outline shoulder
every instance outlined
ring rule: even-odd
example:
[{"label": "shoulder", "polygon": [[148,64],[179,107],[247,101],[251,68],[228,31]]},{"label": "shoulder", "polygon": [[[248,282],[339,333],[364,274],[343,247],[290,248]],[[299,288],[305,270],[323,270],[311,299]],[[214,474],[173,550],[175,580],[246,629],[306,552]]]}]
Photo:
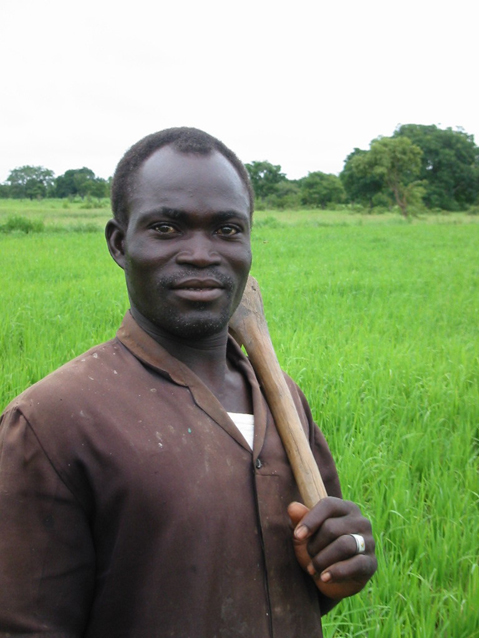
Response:
[{"label": "shoulder", "polygon": [[5,411],[26,407],[42,401],[46,398],[51,399],[55,396],[66,398],[80,390],[79,384],[94,380],[94,375],[100,371],[103,376],[107,370],[111,369],[115,358],[121,359],[122,350],[126,350],[116,338],[111,341],[95,346],[52,372],[28,388],[18,396],[6,407]]},{"label": "shoulder", "polygon": [[0,419],[0,450],[9,440],[16,441],[15,446],[20,454],[34,447],[37,455],[45,457],[73,493],[81,494],[82,464],[88,453],[93,458],[99,440],[102,440],[102,428],[107,429],[114,420],[113,413],[118,414],[122,407],[121,399],[126,395],[125,389],[136,373],[132,366],[140,365],[133,355],[116,339],[96,346],[62,366],[23,392],[6,407]]},{"label": "shoulder", "polygon": [[[308,433],[312,434],[312,426],[317,427],[314,423],[310,407],[308,402],[304,394],[300,388],[292,378],[288,374],[283,371],[283,375],[290,391],[297,410],[301,419],[306,421],[308,425]],[[312,440],[311,435],[310,438]]]},{"label": "shoulder", "polygon": [[93,403],[99,403],[108,388],[119,386],[118,380],[123,379],[123,387],[128,376],[125,372],[135,359],[117,338],[96,346],[57,369],[27,389],[17,397],[5,408],[3,418],[12,413],[20,413],[29,423],[62,424],[66,425],[73,414],[82,414],[82,410]]}]

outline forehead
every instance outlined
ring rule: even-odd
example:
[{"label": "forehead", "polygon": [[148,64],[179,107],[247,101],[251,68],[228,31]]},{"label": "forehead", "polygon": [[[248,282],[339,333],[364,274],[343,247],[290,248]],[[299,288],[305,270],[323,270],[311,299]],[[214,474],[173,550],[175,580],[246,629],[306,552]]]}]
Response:
[{"label": "forehead", "polygon": [[130,206],[131,210],[165,207],[183,210],[232,210],[249,215],[249,200],[247,190],[233,165],[220,152],[214,151],[207,155],[201,155],[177,152],[172,146],[165,146],[156,151],[141,165],[133,179],[130,197]]}]

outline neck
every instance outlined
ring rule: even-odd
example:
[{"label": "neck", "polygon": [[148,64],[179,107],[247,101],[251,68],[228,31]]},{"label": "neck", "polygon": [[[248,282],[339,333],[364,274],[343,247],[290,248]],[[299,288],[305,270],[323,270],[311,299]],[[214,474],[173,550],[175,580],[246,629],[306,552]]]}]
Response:
[{"label": "neck", "polygon": [[184,338],[166,331],[153,324],[135,309],[131,307],[131,312],[135,320],[140,326],[147,333],[174,357],[189,367],[207,385],[211,388],[221,388],[224,383],[227,372],[227,353],[228,326],[224,327],[219,333],[206,337]]},{"label": "neck", "polygon": [[226,411],[253,413],[253,407],[250,387],[240,371],[236,369],[227,359],[228,326],[227,325],[219,332],[211,336],[202,338],[182,338],[159,328],[132,307],[131,311],[134,318],[140,326],[146,332],[172,355],[191,369],[211,391],[223,406]]}]

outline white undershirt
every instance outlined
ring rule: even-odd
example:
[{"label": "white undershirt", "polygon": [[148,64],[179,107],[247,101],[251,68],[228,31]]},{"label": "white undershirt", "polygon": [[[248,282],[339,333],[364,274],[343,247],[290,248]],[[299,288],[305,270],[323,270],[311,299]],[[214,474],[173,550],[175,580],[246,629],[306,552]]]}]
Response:
[{"label": "white undershirt", "polygon": [[228,412],[229,417],[230,417],[242,434],[245,439],[248,443],[252,450],[253,447],[254,433],[254,415],[250,414],[238,413],[234,413]]}]

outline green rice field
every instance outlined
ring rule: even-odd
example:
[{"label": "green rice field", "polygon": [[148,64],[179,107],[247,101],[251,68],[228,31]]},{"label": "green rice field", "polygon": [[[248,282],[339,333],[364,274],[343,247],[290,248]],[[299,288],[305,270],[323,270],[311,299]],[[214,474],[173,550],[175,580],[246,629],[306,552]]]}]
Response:
[{"label": "green rice field", "polygon": [[[345,601],[324,618],[325,637],[418,638],[479,638],[479,218],[464,214],[428,215],[406,222],[394,213],[376,216],[340,211],[259,211],[253,232],[254,274],[261,286],[270,330],[283,368],[301,385],[337,462],[345,498],[357,501],[374,526],[379,564],[377,575],[360,595]],[[19,202],[0,199],[0,228],[16,215],[36,223],[29,231],[0,232],[0,409],[25,388],[55,368],[95,344],[113,336],[128,306],[122,272],[109,256],[101,230],[109,216],[108,207],[72,202]]]}]

